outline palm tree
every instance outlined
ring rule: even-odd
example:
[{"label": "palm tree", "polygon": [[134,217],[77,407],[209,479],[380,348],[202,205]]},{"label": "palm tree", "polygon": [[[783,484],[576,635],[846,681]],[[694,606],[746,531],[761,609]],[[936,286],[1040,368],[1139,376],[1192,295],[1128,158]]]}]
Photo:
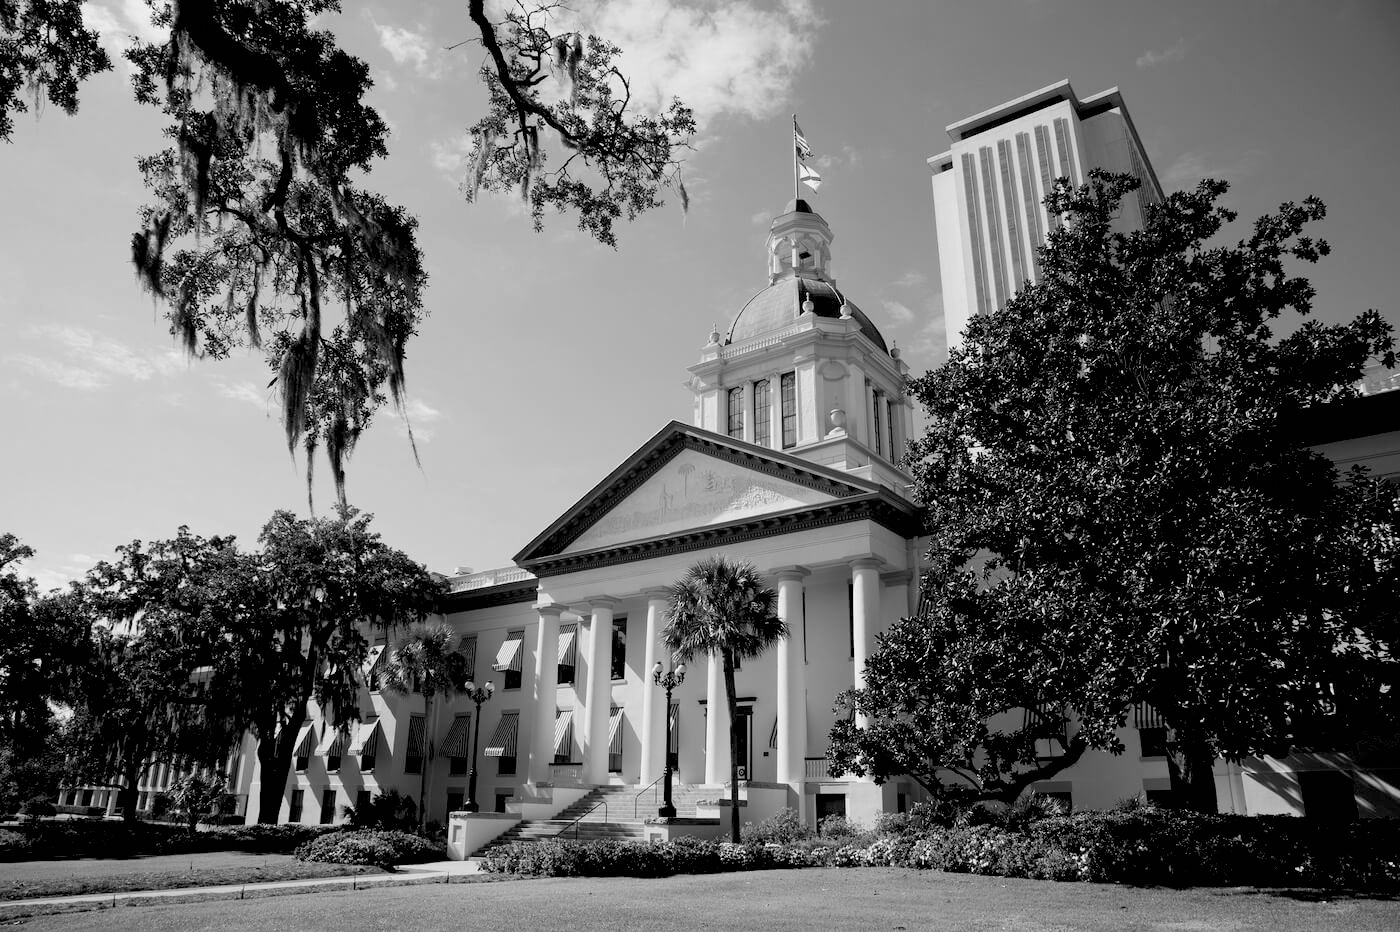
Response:
[{"label": "palm tree", "polygon": [[436,733],[437,700],[444,697],[449,699],[463,686],[467,676],[465,659],[457,650],[459,637],[445,621],[432,624],[414,624],[408,636],[392,651],[383,671],[383,681],[391,691],[404,695],[418,690],[423,694],[426,753],[420,773],[419,830],[423,829],[426,820],[428,776],[433,756],[432,738]]},{"label": "palm tree", "polygon": [[756,568],[746,560],[732,563],[721,556],[700,560],[670,589],[667,627],[662,632],[662,644],[672,651],[675,662],[689,661],[698,653],[718,655],[722,661],[730,728],[731,840],[740,841],[738,766],[739,725],[735,679],[735,661],[757,657],[788,634],[788,626],[776,616],[777,593],[765,586]]}]

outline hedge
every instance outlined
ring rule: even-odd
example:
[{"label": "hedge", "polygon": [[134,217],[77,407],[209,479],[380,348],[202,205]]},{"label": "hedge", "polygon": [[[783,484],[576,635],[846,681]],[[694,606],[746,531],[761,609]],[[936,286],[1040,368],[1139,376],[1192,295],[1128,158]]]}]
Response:
[{"label": "hedge", "polygon": [[116,858],[229,850],[269,853],[291,853],[299,846],[324,833],[338,831],[338,827],[300,824],[221,827],[190,834],[185,827],[165,824],[103,820],[43,820],[38,822],[19,824],[0,832],[0,861],[39,860],[68,857],[91,857]]},{"label": "hedge", "polygon": [[445,845],[403,831],[383,830],[353,830],[324,834],[296,848],[294,853],[297,859],[305,861],[385,866],[446,860],[447,854]]},{"label": "hedge", "polygon": [[1093,812],[1043,818],[1012,828],[996,824],[919,825],[917,829],[863,834],[831,841],[809,838],[782,843],[754,841],[739,846],[687,839],[658,843],[605,841],[517,843],[493,850],[481,859],[483,871],[539,876],[652,876],[785,867],[888,866],[1064,881],[1085,881],[1174,886],[1250,885],[1268,887],[1326,887],[1378,892],[1400,891],[1400,822],[1389,820],[1328,823],[1286,816],[1206,815],[1143,807],[1127,811]]}]

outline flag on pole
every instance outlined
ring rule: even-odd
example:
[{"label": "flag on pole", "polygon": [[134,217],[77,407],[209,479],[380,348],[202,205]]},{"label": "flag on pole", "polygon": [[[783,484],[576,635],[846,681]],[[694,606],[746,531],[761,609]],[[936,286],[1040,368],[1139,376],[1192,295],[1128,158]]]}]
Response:
[{"label": "flag on pole", "polygon": [[795,119],[794,120],[794,142],[798,159],[805,160],[813,155],[812,150]]},{"label": "flag on pole", "polygon": [[805,163],[799,166],[799,177],[801,182],[809,186],[814,192],[818,191],[822,180],[818,172],[810,168]]}]

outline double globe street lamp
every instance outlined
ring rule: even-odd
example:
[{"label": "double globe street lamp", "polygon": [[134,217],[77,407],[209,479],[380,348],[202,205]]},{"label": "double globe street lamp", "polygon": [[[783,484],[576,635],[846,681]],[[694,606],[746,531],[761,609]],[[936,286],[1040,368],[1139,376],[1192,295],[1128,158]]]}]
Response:
[{"label": "double globe street lamp", "polygon": [[464,811],[475,813],[479,811],[479,806],[476,801],[477,775],[476,765],[479,739],[479,732],[482,704],[494,695],[494,683],[489,680],[479,687],[471,681],[465,683],[463,694],[475,704],[474,726],[468,788],[468,798]]},{"label": "double globe street lamp", "polygon": [[672,691],[683,683],[685,676],[685,663],[678,664],[672,671],[663,672],[662,663],[658,661],[653,667],[652,674],[654,684],[665,689],[666,733],[664,779],[664,803],[658,810],[658,816],[664,818],[676,818],[677,811],[672,801],[672,770],[670,749],[672,745],[672,722],[670,714]]}]

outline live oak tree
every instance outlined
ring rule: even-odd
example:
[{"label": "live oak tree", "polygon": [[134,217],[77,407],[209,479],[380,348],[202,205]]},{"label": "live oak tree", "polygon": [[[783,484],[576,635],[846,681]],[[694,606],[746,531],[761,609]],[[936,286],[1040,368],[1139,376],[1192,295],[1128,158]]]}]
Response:
[{"label": "live oak tree", "polygon": [[739,720],[735,673],[737,662],[758,657],[789,634],[788,625],[776,616],[777,592],[766,586],[756,568],[747,561],[732,562],[720,555],[698,561],[669,590],[668,622],[662,633],[662,642],[676,661],[688,661],[699,653],[720,658],[730,725],[730,761],[731,841],[740,842],[739,779]]},{"label": "live oak tree", "polygon": [[[239,346],[261,350],[275,378],[288,449],[305,448],[309,478],[317,449],[324,449],[343,505],[345,461],[376,411],[389,401],[403,410],[406,346],[422,321],[425,277],[413,214],[365,187],[365,176],[387,153],[387,124],[362,98],[371,85],[367,64],[341,50],[331,32],[313,28],[341,8],[336,0],[146,0],[155,25],[169,31],[164,42],[135,41],[125,54],[133,66],[135,98],[164,112],[171,146],[138,162],[155,202],[143,208],[131,252],[139,280],[166,307],[172,333],[191,355],[220,359]],[[557,28],[560,5],[513,3],[494,21],[481,0],[469,0],[468,13],[476,34],[466,46],[484,51],[487,112],[470,129],[474,149],[464,189],[470,201],[482,190],[519,189],[539,229],[545,207],[578,213],[579,227],[607,245],[615,245],[614,221],[659,205],[661,188],[673,186],[686,203],[678,158],[695,129],[692,113],[676,100],[663,114],[637,114],[615,47],[595,36]],[[0,0],[0,138],[9,138],[9,113],[25,109],[18,88],[28,82],[71,113],[80,80],[111,66],[75,0]],[[552,145],[560,149],[557,167],[547,167]]]},{"label": "live oak tree", "polygon": [[1391,328],[1374,310],[1333,326],[1309,318],[1314,290],[1293,268],[1329,251],[1305,229],[1325,214],[1317,199],[1285,204],[1236,245],[1218,245],[1217,234],[1235,215],[1217,203],[1227,185],[1210,180],[1149,210],[1143,229],[1124,233],[1114,224],[1120,201],[1137,181],[1094,172],[1085,188],[1061,182],[1046,203],[1062,220],[1042,255],[1043,278],[995,312],[975,317],[949,363],[911,384],[931,423],[910,456],[931,539],[920,616],[895,624],[867,663],[867,687],[850,697],[870,727],[839,721],[832,732],[833,768],[886,777],[905,772],[947,796],[1011,801],[1025,786],[1061,771],[1091,748],[1121,753],[1117,732],[1136,703],[1148,703],[1167,723],[1169,771],[1183,805],[1214,811],[1213,762],[1345,742],[1348,721],[1395,732],[1395,638],[1400,626],[1400,491],[1357,470],[1345,475],[1305,444],[1303,413],[1348,400],[1369,358],[1395,365]]}]

